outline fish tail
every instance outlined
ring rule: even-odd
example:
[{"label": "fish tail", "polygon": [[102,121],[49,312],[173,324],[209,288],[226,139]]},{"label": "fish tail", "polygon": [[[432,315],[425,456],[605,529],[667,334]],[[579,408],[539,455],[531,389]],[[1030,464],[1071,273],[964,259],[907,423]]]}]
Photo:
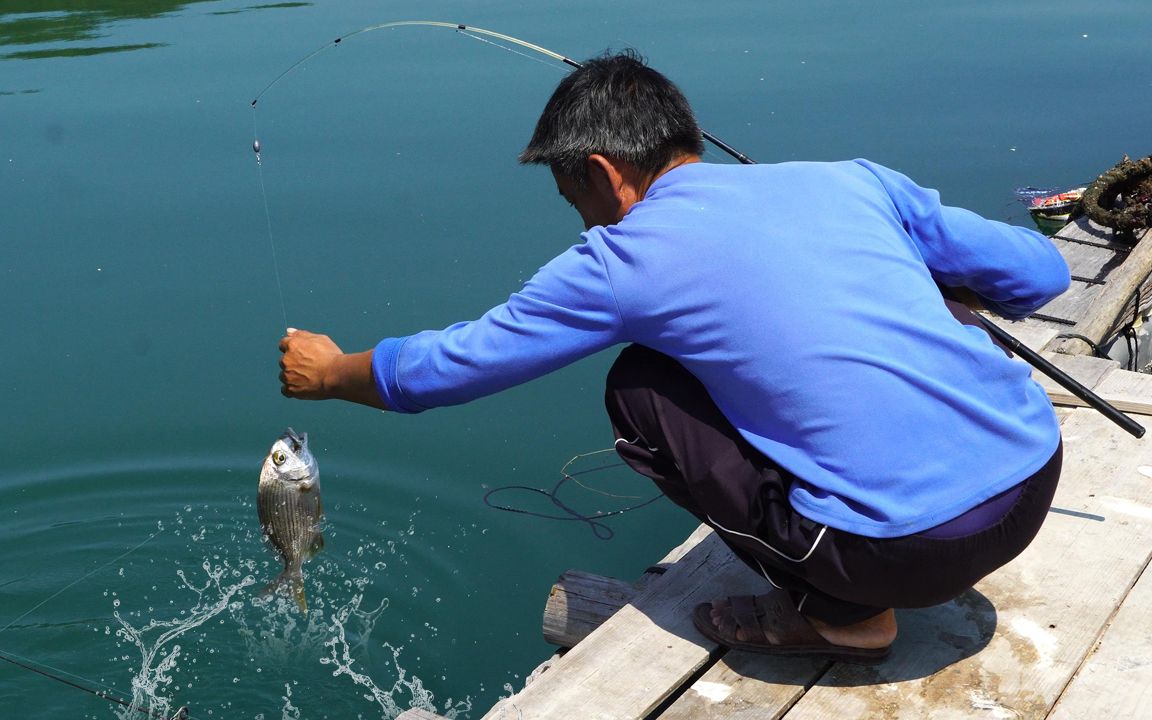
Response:
[{"label": "fish tail", "polygon": [[270,583],[262,590],[261,595],[282,595],[291,596],[296,602],[301,612],[307,612],[307,604],[302,573],[300,569],[285,568],[277,578]]}]

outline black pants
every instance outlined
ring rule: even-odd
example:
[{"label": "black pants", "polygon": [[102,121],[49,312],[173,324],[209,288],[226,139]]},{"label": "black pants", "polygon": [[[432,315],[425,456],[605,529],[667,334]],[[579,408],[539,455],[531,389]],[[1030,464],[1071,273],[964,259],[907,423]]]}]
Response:
[{"label": "black pants", "polygon": [[607,377],[606,405],[617,439],[617,454],[635,470],[653,480],[666,496],[715,529],[738,557],[775,586],[789,590],[802,613],[835,625],[853,624],[893,607],[927,607],[952,599],[1022,552],[1035,536],[1045,518],[1059,478],[1062,454],[1059,448],[1046,466],[1024,482],[1019,496],[1002,517],[987,528],[965,536],[943,538],[918,535],[884,539],[869,538],[837,530],[809,520],[792,509],[787,496],[794,477],[750,445],[722,415],[702,385],[675,360],[645,347],[634,345],[623,350]]}]

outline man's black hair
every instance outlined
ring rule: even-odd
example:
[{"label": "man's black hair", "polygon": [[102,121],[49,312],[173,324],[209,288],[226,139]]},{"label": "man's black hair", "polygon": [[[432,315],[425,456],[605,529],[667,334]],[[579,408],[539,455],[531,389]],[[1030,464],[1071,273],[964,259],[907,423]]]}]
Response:
[{"label": "man's black hair", "polygon": [[677,87],[663,75],[647,66],[635,51],[628,50],[615,54],[606,54],[589,60],[562,80],[547,103],[528,145],[518,158],[522,164],[547,164],[557,173],[572,179],[581,189],[587,185],[586,159],[592,153],[627,162],[641,171],[655,173],[667,166],[677,156],[684,153],[700,155],[704,149],[702,135],[688,101]]}]

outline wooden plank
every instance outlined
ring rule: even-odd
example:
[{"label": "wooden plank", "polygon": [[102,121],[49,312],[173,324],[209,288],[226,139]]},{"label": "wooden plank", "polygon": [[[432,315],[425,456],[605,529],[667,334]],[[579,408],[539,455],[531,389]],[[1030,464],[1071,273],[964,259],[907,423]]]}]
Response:
[{"label": "wooden plank", "polygon": [[1093,411],[1076,410],[1064,424],[1066,454],[1063,478],[1054,503],[1063,510],[1051,514],[1034,543],[1020,557],[979,583],[973,593],[940,608],[899,613],[902,629],[890,661],[872,668],[837,664],[784,715],[791,720],[857,717],[914,718],[1045,717],[1152,554],[1152,507],[1145,502],[1149,480],[1136,470],[1152,464],[1152,444],[1132,438]]},{"label": "wooden plank", "polygon": [[782,717],[803,694],[807,688],[831,666],[831,662],[812,658],[775,658],[738,651],[728,653],[685,691],[672,705],[659,715],[659,720],[776,720]]},{"label": "wooden plank", "polygon": [[445,720],[443,717],[427,710],[419,708],[411,708],[399,714],[395,720]]},{"label": "wooden plank", "polygon": [[[1052,352],[1041,352],[1042,357],[1089,389],[1095,389],[1105,376],[1119,368],[1119,362],[1110,359],[1084,355],[1068,355]],[[1033,370],[1033,379],[1047,390],[1061,387],[1039,370]]]},{"label": "wooden plank", "polygon": [[701,524],[678,546],[674,548],[658,563],[662,566],[669,567],[683,558],[704,540],[714,533],[708,525]]},{"label": "wooden plank", "polygon": [[[1152,415],[1152,375],[1114,369],[1104,373],[1091,383],[1085,383],[1104,399],[1122,412],[1135,415]],[[1051,401],[1055,404],[1086,407],[1086,403],[1062,388],[1046,377],[1037,377],[1033,375],[1045,389]],[[1066,359],[1054,361],[1079,380],[1081,376],[1068,369],[1071,365]],[[1083,356],[1061,356],[1068,359],[1074,358],[1101,363],[1112,362]]]},{"label": "wooden plank", "polygon": [[1098,282],[1106,281],[1108,273],[1122,262],[1130,250],[1130,247],[1105,247],[1084,244],[1080,242],[1070,242],[1058,240],[1054,240],[1054,244],[1061,253],[1069,267],[1071,275]]},{"label": "wooden plank", "polygon": [[690,615],[695,605],[724,595],[763,591],[767,583],[741,563],[710,530],[700,542],[631,602],[556,662],[551,669],[519,693],[502,701],[483,717],[525,720],[577,717],[588,720],[627,720],[644,718],[669,695],[709,661],[719,647],[702,637],[693,627]]},{"label": "wooden plank", "polygon": [[1152,375],[1128,371],[1117,370],[1107,375],[1097,386],[1096,390],[1119,402],[1137,404],[1152,402]]},{"label": "wooden plank", "polygon": [[632,584],[616,579],[576,570],[569,570],[562,574],[551,590],[545,606],[542,626],[545,642],[565,648],[572,648],[591,633],[635,596],[638,591]]},{"label": "wooden plank", "polygon": [[[1145,231],[1141,239],[1127,256],[1118,268],[1109,273],[1107,283],[1095,298],[1084,310],[1084,320],[1077,323],[1075,331],[1096,343],[1100,343],[1107,339],[1126,307],[1130,307],[1134,293],[1152,272],[1152,233]],[[1091,350],[1082,340],[1066,339],[1053,349],[1068,354],[1085,354]]]},{"label": "wooden plank", "polygon": [[1080,332],[1076,329],[1087,321],[1089,313],[1106,286],[1095,284],[1087,284],[1073,281],[1070,285],[1069,289],[1046,304],[1035,312],[1040,315],[1068,321],[1068,324],[1063,324],[1063,332]]},{"label": "wooden plank", "polygon": [[985,316],[1026,346],[1039,352],[1061,331],[1048,324],[1029,320],[1019,321],[1013,321],[991,314],[985,314]]},{"label": "wooden plank", "polygon": [[1100,641],[1096,650],[1083,665],[1049,716],[1049,720],[1080,720],[1093,717],[1126,718],[1144,718],[1152,714],[1152,625],[1147,621],[1152,615],[1152,573],[1147,568],[1126,598]]},{"label": "wooden plank", "polygon": [[1063,242],[1094,245],[1121,250],[1129,246],[1115,240],[1115,234],[1111,229],[1098,225],[1085,216],[1079,216],[1050,238],[1057,243]]},{"label": "wooden plank", "polygon": [[544,638],[549,643],[565,648],[573,647],[662,575],[669,567],[680,559],[712,531],[705,525],[700,525],[686,540],[667,554],[657,565],[650,567],[635,584],[577,570],[570,570],[563,574],[552,588],[545,606],[542,626]]},{"label": "wooden plank", "polygon": [[[1100,396],[1123,414],[1133,415],[1152,416],[1152,401],[1145,400],[1141,401],[1128,401],[1109,396]],[[1047,393],[1049,398],[1054,405],[1059,405],[1077,407],[1088,407],[1087,403],[1064,389],[1057,387],[1052,389],[1046,388]]]}]

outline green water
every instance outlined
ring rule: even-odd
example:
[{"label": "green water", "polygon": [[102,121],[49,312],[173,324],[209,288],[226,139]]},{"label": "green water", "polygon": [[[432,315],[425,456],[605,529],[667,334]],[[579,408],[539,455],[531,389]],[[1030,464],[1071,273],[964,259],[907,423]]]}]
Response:
[{"label": "green water", "polygon": [[[599,541],[587,526],[497,512],[483,504],[484,492],[503,485],[552,486],[567,459],[612,442],[598,399],[610,353],[469,406],[401,418],[347,405],[289,401],[278,395],[276,345],[285,324],[329,333],[348,350],[367,349],[379,339],[477,316],[518,288],[540,265],[578,239],[579,219],[557,196],[546,170],[515,165],[541,106],[564,71],[441,29],[412,28],[363,33],[305,63],[250,107],[257,93],[302,56],[364,26],[401,19],[443,19],[501,31],[581,59],[609,47],[635,46],[686,90],[706,128],[759,161],[871,157],[941,190],[945,200],[1002,220],[1030,222],[1011,190],[1024,185],[1066,186],[1089,180],[1121,158],[1152,153],[1151,17],[1143,0],[1100,2],[664,2],[357,2],[293,3],[0,0],[0,303],[5,350],[0,355],[0,547],[0,650],[64,672],[81,684],[165,707],[188,704],[197,718],[377,718],[417,703],[457,717],[477,717],[551,652],[540,639],[540,613],[554,576],[572,567],[633,579],[694,527],[665,500],[608,522],[616,537]],[[258,536],[254,499],[258,468],[273,439],[288,425],[309,433],[319,462],[329,523],[327,550],[307,566],[311,614],[302,616],[255,599],[278,568]],[[0,662],[0,714],[19,707],[22,717],[142,717],[9,664]],[[565,498],[588,513],[645,500],[651,489],[615,468],[583,477],[615,499],[570,485]],[[547,502],[511,493],[498,499],[548,513]],[[267,216],[252,142],[259,133]]]}]

